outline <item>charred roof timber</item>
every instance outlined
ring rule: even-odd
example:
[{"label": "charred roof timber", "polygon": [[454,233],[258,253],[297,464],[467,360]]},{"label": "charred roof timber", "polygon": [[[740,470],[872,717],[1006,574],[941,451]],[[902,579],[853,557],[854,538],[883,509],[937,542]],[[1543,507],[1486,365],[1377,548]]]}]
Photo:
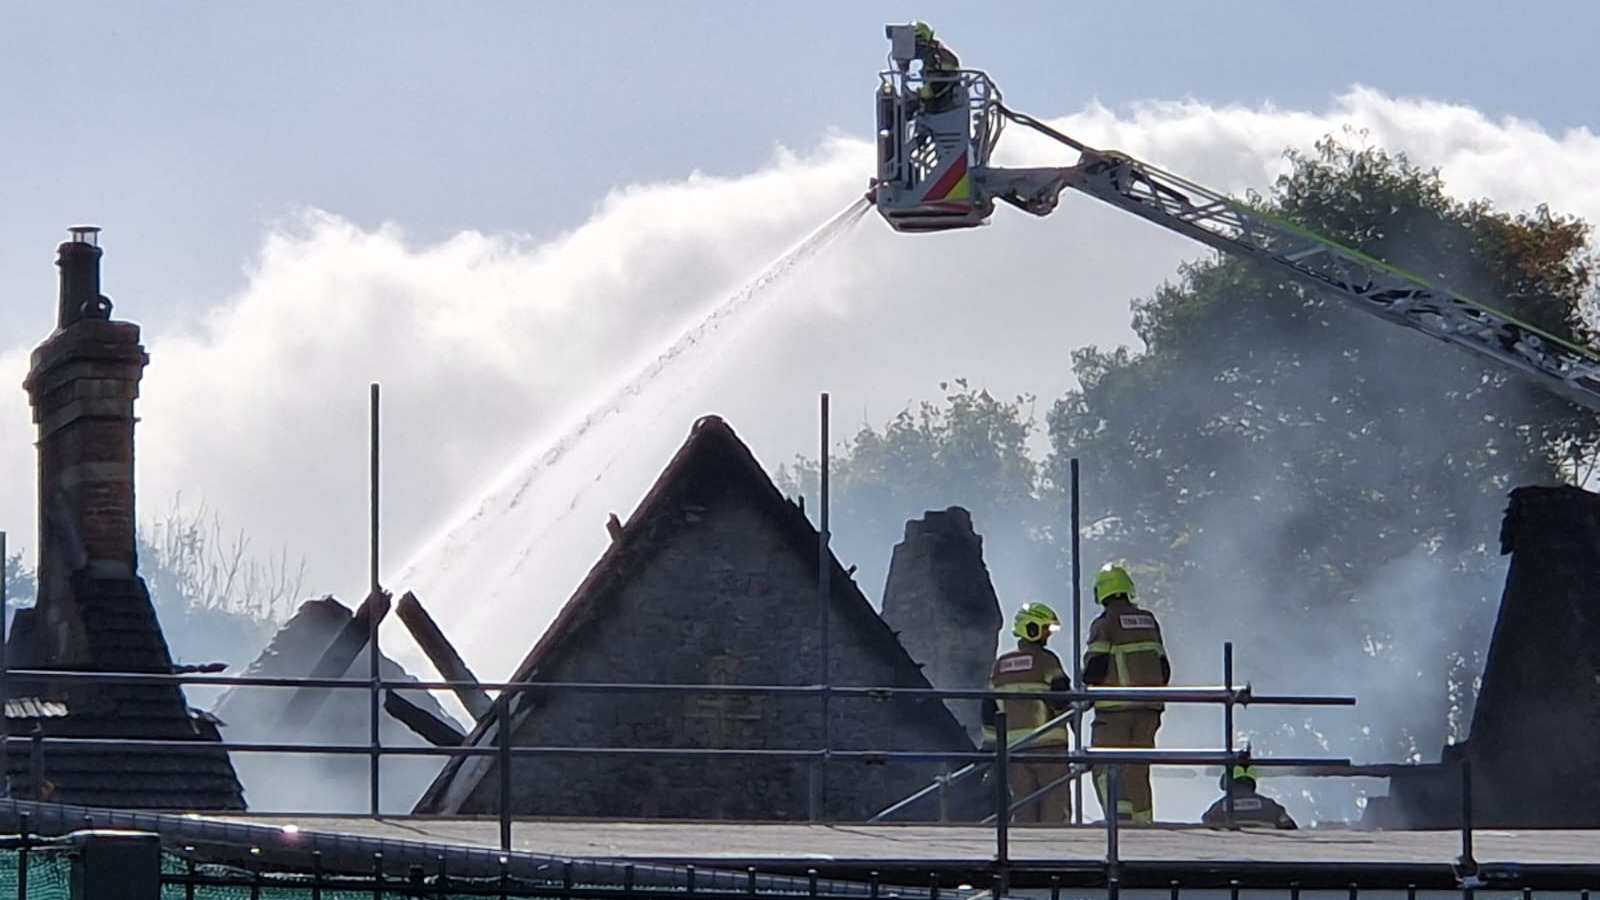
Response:
[{"label": "charred roof timber", "polygon": [[109,320],[113,303],[100,291],[100,261],[103,251],[99,245],[99,226],[76,226],[69,228],[70,239],[59,246],[57,264],[61,271],[58,316],[58,327],[63,328],[83,319]]}]

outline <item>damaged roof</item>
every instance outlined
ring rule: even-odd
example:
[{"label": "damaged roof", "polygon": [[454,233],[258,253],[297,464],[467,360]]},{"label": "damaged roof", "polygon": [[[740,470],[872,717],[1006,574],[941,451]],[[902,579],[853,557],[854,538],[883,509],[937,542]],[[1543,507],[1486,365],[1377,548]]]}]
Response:
[{"label": "damaged roof", "polygon": [[[688,437],[623,526],[609,525],[613,541],[508,681],[533,681],[570,636],[601,614],[600,601],[636,580],[681,529],[692,487],[698,478],[711,477],[739,486],[784,537],[788,549],[806,560],[815,575],[818,558],[819,533],[799,506],[784,497],[750,450],[721,417],[710,414],[696,421]],[[845,625],[859,629],[866,644],[897,673],[892,686],[929,689],[933,686],[831,551],[827,555],[832,602]],[[418,813],[440,811],[448,796],[465,796],[493,767],[490,757],[452,757],[415,807]],[[478,722],[463,746],[481,746],[495,737],[499,707]],[[953,745],[970,743],[963,729],[942,703],[932,704],[947,721]],[[527,712],[519,707],[513,718],[519,720]]]}]

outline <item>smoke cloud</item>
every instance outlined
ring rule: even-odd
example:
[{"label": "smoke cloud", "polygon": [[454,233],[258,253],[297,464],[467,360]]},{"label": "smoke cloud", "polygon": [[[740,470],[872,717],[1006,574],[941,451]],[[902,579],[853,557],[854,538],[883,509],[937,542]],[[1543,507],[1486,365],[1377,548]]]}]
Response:
[{"label": "smoke cloud", "polygon": [[[1203,252],[1194,244],[1119,212],[1070,196],[1048,220],[1002,209],[990,228],[955,235],[899,236],[871,216],[801,271],[768,287],[748,309],[630,400],[626,411],[530,480],[550,444],[669,342],[863,191],[872,166],[869,142],[835,135],[802,152],[780,152],[760,171],[734,176],[690,175],[674,183],[618,186],[584,222],[549,240],[469,231],[437,244],[412,241],[400,223],[364,231],[330,211],[303,210],[270,225],[244,282],[191,330],[145,333],[152,360],[140,399],[139,484],[146,511],[180,494],[247,528],[257,545],[307,557],[306,590],[356,601],[364,594],[367,566],[367,383],[383,384],[383,572],[396,590],[414,589],[482,678],[507,677],[606,545],[605,515],[626,516],[701,414],[722,413],[769,468],[817,448],[817,393],[832,392],[835,438],[886,420],[909,402],[938,396],[938,382],[960,375],[1002,397],[1031,391],[1047,401],[1072,386],[1070,351],[1131,341],[1128,306]],[[1051,121],[1056,128],[1228,192],[1265,188],[1286,166],[1281,151],[1353,125],[1373,143],[1442,169],[1450,191],[1516,209],[1552,200],[1559,209],[1600,220],[1600,148],[1587,130],[1554,136],[1524,122],[1492,122],[1472,109],[1352,90],[1321,112],[1152,103],[1119,112],[1097,107]],[[25,395],[0,391],[1,461],[16,476],[0,483],[0,517],[19,536],[34,519],[33,463]],[[1334,652],[1322,672],[1273,664],[1252,648],[1241,664],[1262,667],[1261,689],[1349,691],[1360,660]],[[1042,138],[1013,128],[996,162],[1039,165],[1071,158]],[[1212,681],[1220,630],[1193,636],[1183,681]],[[37,335],[7,335],[0,349],[0,382],[18,385]],[[1221,718],[1209,710],[1203,729],[1173,719],[1163,743],[1216,743]],[[415,672],[432,672],[395,623],[385,625],[385,649]],[[840,547],[845,563],[887,560],[890,547]],[[1164,817],[1194,816],[1187,794],[1157,806]],[[118,315],[138,321],[140,298],[119,296]],[[862,584],[875,600],[882,583]]]}]

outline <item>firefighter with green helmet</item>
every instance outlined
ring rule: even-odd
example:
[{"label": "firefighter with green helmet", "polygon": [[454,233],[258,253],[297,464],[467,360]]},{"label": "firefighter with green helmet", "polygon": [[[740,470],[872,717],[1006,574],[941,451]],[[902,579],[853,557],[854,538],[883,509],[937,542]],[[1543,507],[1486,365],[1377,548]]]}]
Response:
[{"label": "firefighter with green helmet", "polygon": [[[1062,627],[1060,618],[1050,606],[1040,603],[1025,604],[1015,615],[1013,633],[1017,640],[1017,648],[1001,655],[992,666],[989,690],[1019,696],[985,703],[983,709],[985,747],[993,748],[1002,739],[1012,744],[1040,728],[1070,708],[1070,702],[1027,697],[1031,694],[1071,690],[1071,682],[1056,654],[1046,646],[1051,636]],[[1033,740],[1027,746],[1010,754],[1006,773],[1013,803],[1068,775],[1069,729],[1064,725],[1056,725]],[[1070,803],[1066,782],[1017,809],[1013,820],[1020,824],[1068,824]],[[1007,735],[996,735],[996,713],[1003,704],[1007,719]]]},{"label": "firefighter with green helmet", "polygon": [[1220,780],[1220,787],[1226,794],[1211,805],[1202,815],[1202,823],[1211,826],[1224,826],[1229,824],[1228,806],[1230,797],[1232,801],[1232,824],[1248,828],[1298,829],[1298,825],[1283,806],[1276,801],[1257,792],[1257,767],[1247,764],[1233,766],[1231,787],[1226,772]]},{"label": "firefighter with green helmet", "polygon": [[927,113],[938,113],[948,111],[956,106],[956,92],[959,82],[960,61],[956,54],[935,37],[933,28],[924,22],[918,21],[914,23],[915,57],[923,62],[922,75],[924,82],[918,93]]},{"label": "firefighter with green helmet", "polygon": [[[1171,671],[1158,621],[1152,613],[1135,605],[1136,591],[1131,575],[1120,565],[1107,564],[1097,573],[1094,586],[1095,599],[1104,609],[1088,628],[1082,674],[1084,685],[1111,688],[1164,686],[1170,683]],[[1158,701],[1095,700],[1090,744],[1097,748],[1154,748],[1165,704]],[[1119,765],[1119,789],[1115,812],[1119,820],[1136,824],[1153,822],[1153,802],[1148,765]],[[1095,788],[1102,807],[1106,809],[1111,766],[1096,766],[1094,773]]]}]

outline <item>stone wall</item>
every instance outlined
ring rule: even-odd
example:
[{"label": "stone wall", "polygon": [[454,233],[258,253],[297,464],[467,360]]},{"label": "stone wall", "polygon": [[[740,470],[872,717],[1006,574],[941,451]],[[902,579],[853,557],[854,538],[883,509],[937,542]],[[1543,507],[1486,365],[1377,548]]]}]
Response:
[{"label": "stone wall", "polygon": [[[969,511],[957,506],[941,511],[928,511],[923,518],[906,522],[904,541],[895,546],[883,597],[883,616],[913,659],[922,665],[924,676],[938,689],[986,689],[990,670],[998,649],[998,633],[1004,618],[983,557],[982,538],[974,530]],[[952,699],[945,702],[976,744],[981,742],[981,700]]]},{"label": "stone wall", "polygon": [[[736,487],[684,513],[682,523],[618,590],[587,599],[595,604],[538,674],[539,681],[811,685],[819,677],[819,606],[814,552],[802,553],[771,514]],[[809,762],[768,758],[619,758],[596,754],[582,757],[521,757],[513,770],[513,809],[517,814],[784,820],[806,819],[810,793]],[[817,697],[568,693],[531,694],[535,707],[514,733],[515,743],[570,746],[814,749],[823,745],[821,704]],[[961,750],[962,732],[936,700],[837,698],[830,703],[831,746],[835,749]],[[830,680],[837,685],[926,685],[854,586],[843,586],[832,602],[829,630]],[[921,762],[879,762],[834,761],[826,766],[824,816],[836,820],[860,820],[930,782],[939,765]],[[491,772],[479,782],[461,812],[495,811],[497,777]]]},{"label": "stone wall", "polygon": [[1514,490],[1501,533],[1502,550],[1512,557],[1467,742],[1444,750],[1441,765],[1422,767],[1415,773],[1391,779],[1390,796],[1369,809],[1369,820],[1380,827],[1449,828],[1460,823],[1462,760],[1471,762],[1475,825],[1493,828],[1600,828],[1600,680],[1600,495],[1569,487],[1525,487]]},{"label": "stone wall", "polygon": [[1476,772],[1498,776],[1484,798],[1485,810],[1507,825],[1600,827],[1600,626],[1600,496],[1571,487],[1514,490],[1502,535],[1503,548],[1513,555],[1469,735],[1468,747]]}]

